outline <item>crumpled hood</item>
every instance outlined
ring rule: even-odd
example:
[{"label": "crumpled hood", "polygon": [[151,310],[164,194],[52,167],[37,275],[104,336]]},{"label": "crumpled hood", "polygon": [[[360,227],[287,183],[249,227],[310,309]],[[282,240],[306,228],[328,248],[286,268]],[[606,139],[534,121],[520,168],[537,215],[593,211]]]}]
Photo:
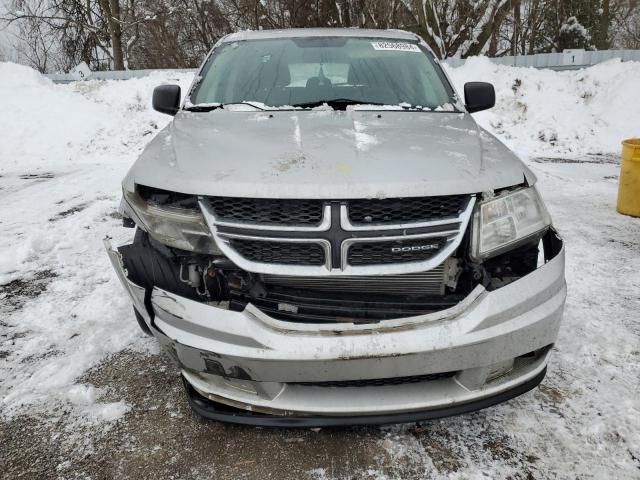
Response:
[{"label": "crumpled hood", "polygon": [[134,183],[191,194],[269,198],[361,198],[441,195],[480,192],[521,183],[526,179],[533,184],[535,176],[497,139],[478,127],[470,115],[458,113],[398,111],[368,111],[349,109],[345,111],[275,111],[269,112],[216,110],[206,113],[179,112],[174,121],[152,140],[125,179],[124,188],[132,189]]}]

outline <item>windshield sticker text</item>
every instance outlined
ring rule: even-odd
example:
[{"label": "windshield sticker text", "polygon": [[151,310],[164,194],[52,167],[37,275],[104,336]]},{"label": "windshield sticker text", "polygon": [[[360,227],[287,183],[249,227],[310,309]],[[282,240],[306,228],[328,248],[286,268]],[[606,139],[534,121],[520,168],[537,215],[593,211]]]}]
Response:
[{"label": "windshield sticker text", "polygon": [[397,42],[381,41],[376,42],[371,42],[371,44],[375,50],[394,51],[416,52],[420,52],[418,45],[409,43]]}]

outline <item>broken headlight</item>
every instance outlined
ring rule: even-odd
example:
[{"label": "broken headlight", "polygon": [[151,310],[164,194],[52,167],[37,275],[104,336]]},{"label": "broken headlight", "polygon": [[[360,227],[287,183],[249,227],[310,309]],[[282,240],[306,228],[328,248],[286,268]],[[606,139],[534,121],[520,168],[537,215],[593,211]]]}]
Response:
[{"label": "broken headlight", "polygon": [[188,208],[183,208],[170,205],[160,205],[146,200],[137,192],[132,192],[124,190],[123,196],[128,207],[127,212],[137,224],[159,242],[168,246],[183,250],[216,255],[222,255],[215,242],[200,211]]},{"label": "broken headlight", "polygon": [[496,255],[540,234],[545,231],[551,223],[551,219],[537,190],[533,187],[526,187],[484,201],[479,204],[474,215],[471,256],[476,260],[480,260]]}]

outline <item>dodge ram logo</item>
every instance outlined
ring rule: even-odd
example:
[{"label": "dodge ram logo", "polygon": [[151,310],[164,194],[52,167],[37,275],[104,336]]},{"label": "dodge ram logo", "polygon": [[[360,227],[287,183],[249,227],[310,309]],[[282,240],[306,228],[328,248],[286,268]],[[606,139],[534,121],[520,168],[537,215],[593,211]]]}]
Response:
[{"label": "dodge ram logo", "polygon": [[399,247],[392,247],[391,250],[392,253],[398,253],[415,252],[433,250],[440,248],[438,244],[426,244],[424,245],[411,246]]}]

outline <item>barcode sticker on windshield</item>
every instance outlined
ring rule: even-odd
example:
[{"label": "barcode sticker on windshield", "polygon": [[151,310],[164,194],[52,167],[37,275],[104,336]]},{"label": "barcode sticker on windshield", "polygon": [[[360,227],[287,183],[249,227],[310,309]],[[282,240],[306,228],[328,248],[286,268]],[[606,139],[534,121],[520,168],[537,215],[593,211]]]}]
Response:
[{"label": "barcode sticker on windshield", "polygon": [[420,52],[418,45],[409,43],[402,42],[388,41],[380,41],[376,42],[370,42],[375,50],[395,51],[416,52]]}]

